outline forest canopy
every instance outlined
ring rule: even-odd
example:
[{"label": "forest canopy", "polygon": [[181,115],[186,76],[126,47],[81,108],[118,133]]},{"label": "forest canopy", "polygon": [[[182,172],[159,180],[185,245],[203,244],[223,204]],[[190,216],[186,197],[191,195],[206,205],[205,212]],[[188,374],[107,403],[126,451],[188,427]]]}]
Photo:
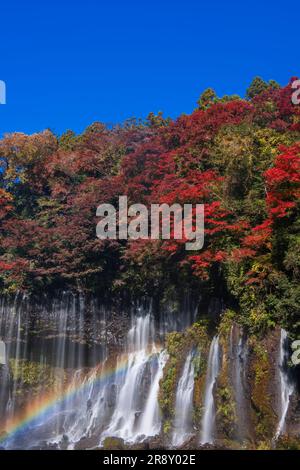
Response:
[{"label": "forest canopy", "polygon": [[[300,176],[300,107],[292,103],[292,81],[285,87],[256,78],[247,90],[246,100],[235,95],[218,98],[214,90],[208,89],[200,97],[192,115],[183,115],[174,120],[150,113],[145,121],[132,119],[122,125],[111,128],[96,122],[79,135],[69,131],[58,137],[48,130],[32,135],[17,133],[7,134],[0,141],[0,291],[9,294],[20,290],[32,292],[48,289],[74,289],[101,293],[126,291],[136,296],[168,291],[177,286],[196,290],[206,294],[221,293],[235,307],[242,322],[253,331],[265,329],[278,322],[293,332],[300,330],[299,308],[300,302],[300,218],[299,214]],[[139,203],[149,206],[153,203],[205,204],[205,245],[201,251],[190,253],[184,249],[185,240],[99,240],[96,236],[96,209],[100,203],[116,204],[120,195],[126,195],[130,204]]]}]

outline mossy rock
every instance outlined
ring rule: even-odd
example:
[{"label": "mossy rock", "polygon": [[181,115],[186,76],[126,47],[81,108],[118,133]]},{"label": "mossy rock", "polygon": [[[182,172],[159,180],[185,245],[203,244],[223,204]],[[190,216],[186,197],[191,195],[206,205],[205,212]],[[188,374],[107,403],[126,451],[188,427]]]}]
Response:
[{"label": "mossy rock", "polygon": [[182,354],[184,334],[174,332],[167,335],[166,346],[169,357],[166,365],[164,369],[164,374],[160,383],[159,398],[159,404],[165,420],[169,420],[173,418],[174,413],[174,409],[176,389],[178,368],[182,358]]},{"label": "mossy rock", "polygon": [[285,435],[279,437],[276,443],[276,449],[279,450],[300,450],[300,437],[298,437],[298,438]]},{"label": "mossy rock", "polygon": [[216,425],[218,434],[223,440],[234,441],[237,433],[237,413],[235,399],[230,377],[230,362],[229,339],[231,329],[233,325],[234,313],[235,312],[227,311],[223,317],[219,327],[219,339],[222,352],[222,365],[216,383],[215,391],[216,411]]},{"label": "mossy rock", "polygon": [[126,446],[123,439],[115,437],[108,437],[104,439],[103,445],[103,449],[106,450],[122,450],[126,449]]},{"label": "mossy rock", "polygon": [[226,386],[225,384],[221,385],[222,381],[218,381],[217,383],[216,398],[217,414],[216,418],[219,425],[218,428],[221,429],[222,433],[227,439],[234,440],[236,433],[237,422],[236,415],[236,409],[234,400],[233,393],[229,385]]},{"label": "mossy rock", "polygon": [[40,391],[52,390],[64,383],[66,379],[66,375],[63,369],[52,367],[48,365],[30,361],[23,359],[17,360],[12,358],[9,362],[10,370],[14,381],[18,384],[22,384],[22,389],[18,389],[18,385],[17,387],[16,394],[23,395],[24,390],[34,396],[39,395]]},{"label": "mossy rock", "polygon": [[203,412],[203,404],[205,387],[206,379],[207,366],[208,354],[208,344],[205,349],[200,351],[197,357],[195,368],[194,396],[194,417],[195,427],[197,428],[201,420]]},{"label": "mossy rock", "polygon": [[220,335],[226,339],[228,339],[228,336],[234,323],[237,320],[238,316],[236,312],[232,310],[228,309],[222,314],[221,320],[218,327],[218,331]]},{"label": "mossy rock", "polygon": [[274,405],[271,391],[274,378],[274,371],[272,372],[271,356],[268,343],[270,342],[270,338],[266,337],[264,340],[259,340],[253,336],[249,340],[249,345],[251,349],[250,358],[250,375],[251,397],[252,414],[255,428],[256,440],[261,443],[270,442],[272,439],[276,430],[278,418],[274,409]]}]

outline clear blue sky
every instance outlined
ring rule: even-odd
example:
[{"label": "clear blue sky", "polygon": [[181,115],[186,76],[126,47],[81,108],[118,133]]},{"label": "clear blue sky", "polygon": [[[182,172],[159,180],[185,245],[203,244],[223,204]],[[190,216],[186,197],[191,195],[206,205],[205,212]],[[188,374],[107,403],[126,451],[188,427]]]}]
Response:
[{"label": "clear blue sky", "polygon": [[191,112],[200,93],[210,85],[220,94],[243,93],[255,74],[285,84],[291,76],[299,75],[300,62],[299,35],[299,12],[296,3],[258,0],[247,1],[157,0],[133,0],[15,1],[3,0],[0,6],[0,79],[7,83],[7,105],[0,105],[0,133],[15,131],[34,132],[49,127],[58,134],[69,128],[79,132],[95,120],[109,123],[120,122],[132,116],[143,117],[151,111],[156,112],[160,110],[173,117],[183,112]]}]

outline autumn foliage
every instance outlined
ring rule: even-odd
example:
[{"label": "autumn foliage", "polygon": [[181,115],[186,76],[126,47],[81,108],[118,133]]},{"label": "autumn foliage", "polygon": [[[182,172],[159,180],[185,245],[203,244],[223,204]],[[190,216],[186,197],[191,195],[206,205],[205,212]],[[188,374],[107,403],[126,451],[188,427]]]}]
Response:
[{"label": "autumn foliage", "polygon": [[[258,93],[253,86],[248,100],[232,97],[217,98],[213,92],[199,100],[199,109],[174,121],[150,114],[146,122],[132,121],[110,129],[99,123],[93,124],[79,136],[70,131],[58,137],[47,131],[29,136],[17,133],[4,136],[0,143],[0,289],[4,291],[72,288],[103,292],[126,290],[139,294],[150,293],[175,285],[212,290],[220,282],[229,296],[234,296],[246,311],[254,308],[244,300],[251,290],[257,305],[267,293],[275,295],[279,284],[291,285],[299,280],[300,264],[299,244],[300,120],[299,108],[291,103],[291,84],[283,88],[266,83]],[[99,241],[95,235],[97,205],[104,202],[116,203],[119,195],[127,195],[130,203],[142,203],[148,206],[152,203],[205,203],[205,246],[200,252],[185,251],[184,240]]]}]

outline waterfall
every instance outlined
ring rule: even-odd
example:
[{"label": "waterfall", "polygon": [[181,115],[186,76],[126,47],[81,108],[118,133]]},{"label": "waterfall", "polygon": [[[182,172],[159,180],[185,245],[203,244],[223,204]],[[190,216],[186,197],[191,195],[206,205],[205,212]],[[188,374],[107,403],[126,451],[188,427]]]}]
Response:
[{"label": "waterfall", "polygon": [[[1,414],[0,431],[5,431],[7,422],[16,420],[26,404],[30,415],[31,400],[42,411],[22,429],[5,439],[1,445],[8,449],[58,448],[76,448],[77,443],[84,442],[84,448],[99,447],[106,437],[115,436],[130,442],[142,441],[160,433],[161,419],[158,401],[159,385],[167,358],[166,353],[157,342],[158,337],[151,309],[138,308],[132,311],[131,329],[124,336],[125,340],[109,353],[107,347],[107,333],[108,313],[98,306],[88,303],[83,296],[64,293],[60,298],[56,298],[48,305],[31,306],[27,297],[18,294],[13,300],[0,300],[0,358],[2,363],[7,362],[12,370],[13,381],[5,368],[4,364],[0,365],[0,386]],[[35,380],[34,374],[40,375],[39,382],[33,383],[33,391],[27,386],[30,372],[30,380]],[[50,406],[46,406],[49,394],[57,397]],[[109,337],[111,344],[115,345],[116,337]],[[120,313],[118,324],[123,320]],[[38,313],[32,313],[34,307]]]},{"label": "waterfall", "polygon": [[190,434],[192,429],[193,396],[194,386],[194,375],[193,354],[192,350],[188,355],[184,364],[182,374],[178,383],[176,395],[175,410],[174,431],[172,441],[173,446],[179,446],[184,443],[184,442]]},{"label": "waterfall", "polygon": [[[118,437],[129,443],[142,442],[160,433],[162,423],[158,401],[159,388],[167,358],[163,345],[166,333],[173,331],[181,331],[194,321],[197,310],[195,305],[188,299],[176,313],[176,304],[169,306],[157,317],[153,314],[151,302],[145,301],[142,306],[124,309],[104,306],[98,299],[71,292],[61,292],[53,297],[41,295],[37,298],[19,292],[13,297],[0,297],[0,434],[9,434],[1,442],[1,447],[8,449],[55,449],[100,448],[106,437]],[[193,375],[192,354],[183,368],[177,396],[178,414],[180,409],[180,399],[184,405],[182,430],[178,425],[178,433],[188,434],[191,428],[190,413],[193,391]]]},{"label": "waterfall", "polygon": [[[51,298],[43,295],[36,299],[18,292],[14,297],[0,297],[0,425],[1,447],[8,449],[96,449],[103,446],[106,438],[113,437],[122,439],[129,444],[142,443],[146,446],[154,444],[161,431],[162,423],[158,399],[160,384],[168,357],[164,347],[165,335],[171,331],[182,331],[195,317],[196,311],[193,304],[184,306],[182,311],[176,312],[173,304],[157,317],[152,309],[151,302],[145,301],[141,307],[134,305],[126,309],[119,306],[104,306],[98,299],[71,292],[62,292]],[[250,437],[250,389],[248,369],[248,351],[247,342],[240,328],[235,324],[230,331],[228,379],[233,387],[237,413],[237,432],[233,439],[241,441]],[[190,350],[182,360],[182,367],[179,372],[177,387],[174,391],[175,408],[172,439],[172,447],[180,447],[193,433],[194,367],[194,351]],[[215,336],[212,340],[208,354],[205,378],[200,439],[201,444],[214,443],[216,432],[215,419],[216,415],[215,390],[222,359],[219,337]],[[286,332],[281,330],[278,358],[279,365],[278,380],[278,425],[274,439],[285,433],[291,395],[294,391],[288,371],[288,341]],[[181,319],[188,312],[187,318]]]},{"label": "waterfall", "polygon": [[142,416],[141,422],[139,428],[139,434],[142,436],[154,436],[159,434],[161,426],[161,419],[159,407],[158,402],[159,384],[163,374],[164,367],[166,363],[167,359],[167,355],[165,351],[162,351],[158,357],[158,362],[157,371],[153,378],[152,384],[150,388],[149,395]]},{"label": "waterfall", "polygon": [[0,340],[0,365],[6,365],[6,347],[4,342]]},{"label": "waterfall", "polygon": [[248,437],[248,423],[249,419],[248,412],[248,405],[246,396],[247,378],[247,370],[248,348],[247,343],[240,328],[235,324],[231,327],[230,340],[230,370],[235,397],[237,421],[237,438],[244,439]]},{"label": "waterfall", "polygon": [[206,382],[205,386],[204,405],[204,412],[202,420],[201,440],[200,441],[201,444],[209,443],[213,443],[213,438],[215,419],[214,389],[214,386],[219,372],[220,366],[220,354],[219,337],[215,336],[212,341],[209,352],[207,368]]},{"label": "waterfall", "polygon": [[[43,401],[49,395],[63,397],[67,388],[80,390],[76,393],[71,394],[51,407],[51,412],[42,414],[28,425],[24,433],[18,433],[5,441],[4,446],[8,448],[31,448],[41,443],[58,442],[66,435],[76,438],[81,437],[90,429],[87,420],[87,404],[91,391],[98,395],[99,387],[93,387],[90,371],[90,366],[106,360],[106,345],[96,341],[96,334],[99,334],[105,323],[105,317],[101,311],[96,322],[94,320],[94,311],[91,303],[89,319],[86,314],[87,307],[82,296],[64,292],[60,297],[51,300],[42,298],[37,304],[25,295],[18,293],[13,299],[2,297],[0,301],[0,344],[5,344],[7,366],[9,370],[5,373],[0,365],[0,405],[2,412],[0,418],[0,431],[5,430],[6,424],[10,419],[14,420],[26,405],[34,401],[37,407],[40,398],[42,409]],[[92,385],[83,386],[88,377]],[[32,380],[32,391],[27,383]],[[89,326],[93,320],[94,330]]]},{"label": "waterfall", "polygon": [[114,413],[109,426],[103,434],[102,438],[109,436],[114,436],[119,437],[128,442],[134,442],[159,433],[161,423],[158,405],[158,400],[159,382],[162,376],[163,370],[166,360],[166,355],[164,351],[160,351],[156,346],[154,342],[153,335],[154,328],[151,319],[151,314],[146,314],[148,315],[139,317],[134,320],[134,324],[128,334],[128,357],[123,379],[121,383],[118,387],[119,389]]},{"label": "waterfall", "polygon": [[0,417],[6,413],[6,409],[9,402],[10,394],[10,382],[9,369],[7,365],[7,361],[6,346],[4,342],[0,340]]},{"label": "waterfall", "polygon": [[280,417],[275,438],[277,439],[279,436],[285,432],[286,422],[286,418],[289,406],[291,396],[293,392],[293,387],[289,380],[287,369],[288,354],[287,347],[287,332],[283,329],[281,329],[280,341],[279,360],[280,391]]}]

